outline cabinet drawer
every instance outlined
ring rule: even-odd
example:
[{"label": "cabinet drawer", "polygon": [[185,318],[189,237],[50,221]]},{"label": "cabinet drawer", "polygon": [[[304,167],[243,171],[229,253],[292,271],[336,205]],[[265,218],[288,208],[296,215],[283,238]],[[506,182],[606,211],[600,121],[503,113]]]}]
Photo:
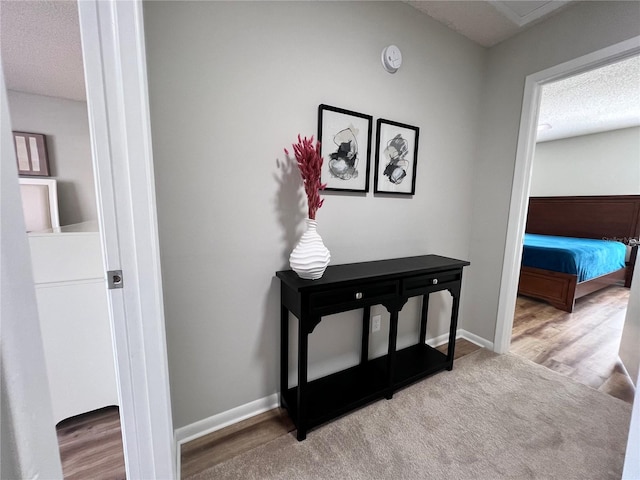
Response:
[{"label": "cabinet drawer", "polygon": [[396,281],[357,284],[350,287],[343,287],[310,294],[310,306],[312,310],[321,313],[326,313],[334,310],[339,311],[359,308],[363,306],[375,304],[381,301],[397,295],[398,291],[398,281]]},{"label": "cabinet drawer", "polygon": [[402,282],[402,294],[407,295],[418,294],[422,292],[441,290],[442,285],[453,282],[457,282],[461,280],[461,271],[449,272],[443,272],[406,278]]}]

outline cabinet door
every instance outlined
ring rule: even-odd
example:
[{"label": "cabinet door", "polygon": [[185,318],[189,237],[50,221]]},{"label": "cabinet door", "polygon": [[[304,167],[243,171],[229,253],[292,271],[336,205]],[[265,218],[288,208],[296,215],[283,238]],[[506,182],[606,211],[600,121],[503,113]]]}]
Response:
[{"label": "cabinet door", "polygon": [[40,234],[29,234],[29,240],[34,278],[36,284],[104,278],[105,274],[102,258],[100,239],[98,232],[79,232],[77,233]]},{"label": "cabinet door", "polygon": [[108,315],[106,291],[103,280],[98,280],[49,286],[36,285],[36,292],[46,365],[51,393],[54,417],[56,423],[66,418],[111,405],[118,405],[118,400],[112,342]]}]

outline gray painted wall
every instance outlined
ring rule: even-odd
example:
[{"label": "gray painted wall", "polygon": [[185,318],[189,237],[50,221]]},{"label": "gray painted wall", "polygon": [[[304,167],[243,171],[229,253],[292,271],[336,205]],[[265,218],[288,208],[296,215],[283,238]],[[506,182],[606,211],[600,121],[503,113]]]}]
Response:
[{"label": "gray painted wall", "polygon": [[[324,103],[421,127],[416,195],[412,198],[328,194],[317,218],[320,232],[336,264],[431,253],[466,259],[469,253],[471,189],[485,50],[402,2],[178,2],[148,2],[144,9],[161,254],[173,411],[176,428],[278,392],[279,286],[273,273],[288,268],[288,256],[303,228],[305,212],[298,172],[283,166],[283,148],[291,145],[298,133],[309,136],[317,131],[317,105]],[[361,312],[328,317],[310,336],[310,377],[358,362]],[[448,293],[432,299],[429,337],[445,333],[448,326]],[[402,313],[399,345],[417,340],[416,317],[419,302],[411,302]],[[394,76],[383,70],[380,60],[381,49],[392,43],[401,48],[405,63]],[[373,312],[383,314],[383,329],[372,338],[375,355],[386,347],[387,312],[381,307]]]},{"label": "gray painted wall", "polygon": [[13,91],[9,91],[8,95],[12,126],[12,130],[45,134],[49,157],[51,176],[58,181],[58,197],[60,221],[61,225],[69,225],[97,219],[97,214],[89,129],[86,102],[64,99]]},{"label": "gray painted wall", "polygon": [[[400,2],[233,2],[147,2],[144,10],[159,224],[173,411],[177,428],[277,392],[279,287],[273,272],[287,267],[287,258],[303,228],[304,209],[296,171],[283,166],[282,147],[288,147],[298,133],[315,134],[317,105],[325,103],[421,127],[417,190],[414,199],[330,194],[318,215],[319,228],[335,264],[434,252],[472,260],[463,289],[462,327],[492,342],[494,333],[523,88],[525,76],[639,34],[638,4],[622,2],[589,2],[578,4],[549,20],[487,51]],[[358,312],[327,318],[310,337],[311,377],[357,361],[359,325]],[[385,73],[380,64],[380,50],[391,42],[401,47],[405,63],[396,75]],[[445,296],[434,299],[429,337],[444,333],[447,302]],[[403,310],[400,344],[414,339],[416,303]],[[384,330],[373,342],[377,354],[385,342]]]},{"label": "gray painted wall", "polygon": [[528,75],[617,43],[640,34],[640,5],[636,2],[582,2],[565,10],[556,16],[488,50],[481,109],[483,121],[479,125],[479,138],[474,175],[470,268],[467,277],[466,295],[463,299],[466,314],[462,321],[462,327],[484,338],[493,340],[495,330],[509,209],[525,78]]},{"label": "gray painted wall", "polygon": [[597,195],[640,195],[640,127],[634,127],[540,143],[536,145],[530,192],[530,196]]}]

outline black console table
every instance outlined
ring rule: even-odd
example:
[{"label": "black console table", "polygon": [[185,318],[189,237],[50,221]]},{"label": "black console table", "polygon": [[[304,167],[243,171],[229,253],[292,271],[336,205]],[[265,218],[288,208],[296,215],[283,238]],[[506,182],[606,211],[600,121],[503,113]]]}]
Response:
[{"label": "black console table", "polygon": [[[281,281],[281,405],[287,409],[297,428],[297,440],[304,440],[309,429],[379,398],[391,399],[394,391],[420,379],[445,369],[452,370],[453,363],[463,266],[470,262],[433,255],[329,266],[320,280],[302,280],[292,270],[276,272]],[[324,316],[355,309],[363,309],[361,361],[358,365],[310,382],[307,381],[308,337]],[[446,355],[425,344],[429,293],[448,289],[453,298],[448,350]],[[396,351],[396,345],[399,313],[409,298],[423,295],[419,340],[418,344]],[[371,305],[382,304],[390,314],[388,355],[368,360],[368,351]],[[298,319],[298,385],[290,389],[288,385],[289,311]]]}]

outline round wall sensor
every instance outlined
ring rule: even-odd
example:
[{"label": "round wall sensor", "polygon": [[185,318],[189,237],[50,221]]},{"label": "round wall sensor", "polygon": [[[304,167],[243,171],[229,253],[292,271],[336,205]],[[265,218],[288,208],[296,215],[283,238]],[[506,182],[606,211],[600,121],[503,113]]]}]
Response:
[{"label": "round wall sensor", "polygon": [[399,48],[394,45],[390,45],[383,49],[381,58],[383,66],[386,71],[390,73],[395,73],[400,67],[402,63],[402,55]]}]

